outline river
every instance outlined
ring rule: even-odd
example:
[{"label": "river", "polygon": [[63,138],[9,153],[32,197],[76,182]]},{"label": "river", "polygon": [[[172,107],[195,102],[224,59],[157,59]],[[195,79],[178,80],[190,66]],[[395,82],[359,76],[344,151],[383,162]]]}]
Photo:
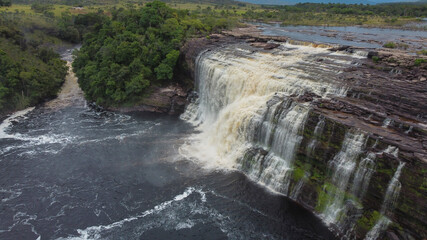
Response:
[{"label": "river", "polygon": [[[338,26],[284,26],[277,24],[252,23],[259,27],[262,31],[263,35],[270,36],[285,36],[295,40],[323,43],[337,44],[353,46],[365,48],[379,48],[388,42],[393,42],[398,43],[408,50],[413,52],[421,50],[427,47],[427,31],[421,28],[418,30],[396,29],[384,28],[371,28],[356,26],[346,26],[342,27]],[[419,22],[413,26],[424,26],[425,22]]]},{"label": "river", "polygon": [[[145,113],[123,114],[98,110],[87,105],[72,73],[70,73],[58,98],[40,107],[28,109],[17,113],[2,122],[0,128],[0,239],[309,239],[334,239],[333,235],[319,218],[284,196],[272,192],[250,180],[241,172],[227,169],[203,167],[202,161],[191,161],[180,155],[180,148],[190,136],[198,131],[194,126],[176,117]],[[67,51],[62,57],[70,61],[71,51]]]}]

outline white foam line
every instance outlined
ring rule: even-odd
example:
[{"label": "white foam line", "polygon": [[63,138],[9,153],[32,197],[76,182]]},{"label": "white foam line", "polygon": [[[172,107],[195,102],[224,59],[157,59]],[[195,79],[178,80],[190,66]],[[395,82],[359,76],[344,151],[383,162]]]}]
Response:
[{"label": "white foam line", "polygon": [[226,199],[230,201],[232,201],[238,204],[239,205],[243,206],[247,208],[253,212],[258,213],[258,214],[270,219],[275,220],[277,220],[276,219],[268,215],[257,209],[250,206],[250,205],[233,198],[228,197],[224,195],[216,193],[215,191],[211,191],[209,192],[215,196]]},{"label": "white foam line", "polygon": [[0,124],[0,139],[3,138],[8,138],[12,137],[12,138],[14,137],[10,135],[5,132],[10,126],[12,124],[12,120],[17,120],[17,118],[22,117],[24,117],[27,113],[31,112],[34,108],[35,107],[32,107],[19,111],[16,112],[6,119]]},{"label": "white foam line", "polygon": [[1,202],[3,203],[16,198],[20,196],[22,193],[21,191],[17,191],[2,189],[0,189],[0,193],[5,193],[10,194],[10,196],[2,199]]},{"label": "white foam line", "polygon": [[[64,239],[70,240],[78,240],[85,239],[83,240],[94,239],[100,239],[101,237],[100,233],[103,231],[122,226],[126,223],[131,222],[138,219],[143,218],[149,215],[160,212],[170,206],[173,202],[177,202],[182,200],[186,198],[191,195],[195,191],[201,194],[202,198],[204,194],[201,190],[197,190],[193,187],[188,187],[183,193],[176,196],[171,200],[162,203],[149,210],[143,212],[142,214],[115,222],[108,225],[93,226],[85,229],[78,229],[77,232],[81,235],[77,237],[69,237]],[[58,238],[63,239],[65,238]],[[206,200],[206,198],[203,199]]]}]

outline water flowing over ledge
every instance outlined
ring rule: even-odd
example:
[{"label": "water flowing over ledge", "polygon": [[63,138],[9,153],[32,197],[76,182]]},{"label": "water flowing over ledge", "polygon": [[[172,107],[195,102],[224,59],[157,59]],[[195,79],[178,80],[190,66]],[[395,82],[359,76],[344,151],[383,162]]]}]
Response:
[{"label": "water flowing over ledge", "polygon": [[[196,125],[200,125],[204,137],[199,137],[205,141],[199,145],[211,147],[201,151],[188,149],[188,153],[194,154],[199,159],[204,159],[213,156],[208,162],[219,161],[221,167],[235,167],[237,159],[246,148],[245,144],[249,138],[253,137],[256,126],[255,121],[260,121],[264,115],[273,115],[275,111],[268,111],[266,103],[276,94],[275,98],[287,98],[292,95],[301,95],[307,92],[312,92],[321,96],[345,96],[347,87],[334,84],[334,76],[344,68],[345,64],[351,64],[351,59],[337,54],[329,54],[326,49],[303,46],[283,45],[284,50],[275,55],[253,52],[247,49],[231,46],[219,51],[202,53],[196,61],[196,85],[198,89],[199,97],[196,103],[190,104],[182,118]],[[334,68],[328,67],[326,63],[319,63],[312,57],[316,54],[325,54],[325,58],[332,62],[338,62]],[[309,111],[303,105],[287,101],[295,109],[288,118],[296,117],[297,112]],[[315,68],[311,73],[307,72],[306,68]],[[299,120],[302,125],[303,116],[299,116]],[[287,112],[280,116],[287,117]],[[330,81],[323,81],[323,79],[330,79]],[[209,152],[209,154],[197,156]],[[281,105],[277,103],[274,107]]]},{"label": "water flowing over ledge", "polygon": [[[394,219],[393,208],[389,203],[390,194],[394,196],[396,203],[400,190],[393,181],[389,181],[387,190],[378,188],[378,181],[384,182],[396,177],[387,175],[392,168],[396,173],[402,171],[401,165],[397,166],[399,155],[398,148],[382,142],[378,144],[378,138],[358,127],[345,124],[348,118],[325,114],[324,105],[338,100],[342,101],[350,95],[354,98],[359,97],[348,83],[342,80],[348,70],[357,68],[364,60],[367,54],[342,52],[332,52],[320,47],[282,43],[272,51],[258,51],[245,44],[238,44],[223,46],[210,51],[203,51],[195,60],[195,83],[199,97],[188,106],[181,118],[198,127],[199,133],[193,135],[180,149],[181,154],[200,163],[206,168],[225,169],[237,169],[244,172],[251,179],[274,191],[291,198],[317,213],[323,220],[343,238],[363,238],[376,239],[383,233]],[[371,201],[372,197],[385,199],[383,204]],[[383,220],[386,215],[390,216],[387,221]],[[394,125],[382,128],[390,128]]]}]

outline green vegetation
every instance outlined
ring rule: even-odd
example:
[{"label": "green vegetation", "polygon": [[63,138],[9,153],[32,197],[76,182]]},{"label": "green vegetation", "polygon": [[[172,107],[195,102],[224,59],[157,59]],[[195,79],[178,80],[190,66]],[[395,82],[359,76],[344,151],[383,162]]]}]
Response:
[{"label": "green vegetation", "polygon": [[404,50],[408,49],[409,45],[404,43],[398,42],[400,43],[388,42],[383,45],[384,48],[390,48],[394,49],[395,48],[404,49]]},{"label": "green vegetation", "polygon": [[302,179],[303,177],[304,179],[305,173],[304,169],[297,167],[296,167],[293,172],[293,177],[295,181],[298,181]]},{"label": "green vegetation", "polygon": [[377,56],[373,56],[372,58],[373,62],[378,63],[380,60],[381,59]]},{"label": "green vegetation", "polygon": [[386,48],[392,48],[392,49],[397,47],[395,43],[393,42],[388,42],[384,44],[383,47]]},{"label": "green vegetation", "polygon": [[55,51],[60,47],[68,47],[71,45],[65,42],[77,43],[81,41],[81,36],[92,31],[104,21],[107,17],[103,15],[98,15],[93,13],[74,16],[67,12],[62,13],[60,17],[56,17],[50,14],[45,14],[53,8],[42,4],[33,4],[33,8],[41,13],[37,14],[28,14],[20,12],[13,13],[0,11],[0,115],[27,107],[35,105],[47,99],[55,97],[66,76],[68,68],[65,63]]},{"label": "green vegetation", "polygon": [[60,60],[59,55],[49,48],[42,46],[33,46],[25,41],[24,34],[19,30],[11,26],[0,25],[0,113],[3,113],[20,109],[36,104],[45,99],[54,97],[62,83],[68,69],[65,65],[64,61]]},{"label": "green vegetation", "polygon": [[357,226],[360,228],[364,230],[362,231],[368,232],[376,223],[382,216],[379,212],[374,210],[375,211],[368,212],[370,211],[365,212],[365,213],[357,222]]},{"label": "green vegetation", "polygon": [[60,47],[68,47],[71,46],[62,40],[75,43],[80,41],[81,35],[91,30],[91,26],[92,22],[83,20],[90,19],[91,15],[79,16],[73,16],[68,13],[63,13],[61,17],[55,17],[45,13],[52,8],[36,6],[37,9],[43,9],[44,12],[39,14],[28,14],[20,12],[11,13],[9,12],[0,12],[0,115],[27,107],[35,105],[47,99],[55,97],[66,76],[68,68],[65,63],[55,51]]},{"label": "green vegetation", "polygon": [[46,4],[40,3],[34,3],[31,5],[31,9],[35,11],[37,13],[43,13],[54,9],[53,5]]},{"label": "green vegetation", "polygon": [[423,63],[426,63],[427,61],[427,60],[423,59],[415,59],[414,64],[415,66],[419,66]]},{"label": "green vegetation", "polygon": [[317,192],[318,192],[318,196],[317,203],[315,209],[318,212],[323,212],[327,206],[327,205],[331,203],[333,195],[342,194],[344,194],[344,201],[350,200],[357,204],[361,204],[359,198],[358,198],[352,194],[346,191],[341,190],[331,183],[327,181],[325,181],[322,187],[318,187]]},{"label": "green vegetation", "polygon": [[11,6],[12,4],[11,0],[0,0],[0,6]]},{"label": "green vegetation", "polygon": [[315,208],[316,212],[320,213],[324,211],[327,206],[327,205],[331,200],[331,193],[337,190],[335,186],[326,182],[325,183],[322,187],[323,188],[318,187],[318,193],[317,204]]},{"label": "green vegetation", "polygon": [[423,55],[427,56],[427,49],[424,49],[417,52],[418,55]]},{"label": "green vegetation", "polygon": [[[213,0],[163,0],[168,6],[175,9],[188,10],[193,14],[206,14],[213,13],[222,17],[229,18],[237,18],[247,21],[280,22],[287,25],[318,25],[341,26],[357,25],[370,26],[385,26],[413,28],[426,28],[418,26],[405,26],[407,23],[420,21],[423,18],[427,17],[427,3],[402,3],[370,5],[356,4],[332,4],[302,3],[294,5],[280,6],[272,6],[256,5],[226,0],[217,1]],[[38,12],[53,15],[58,17],[64,12],[68,12],[75,15],[79,14],[94,13],[101,11],[108,15],[120,8],[134,9],[139,8],[151,1],[143,0],[138,2],[122,0],[44,0],[36,4],[32,1],[28,0],[15,0],[12,7],[4,8],[0,8],[0,11],[7,11],[12,12],[16,11],[30,13]],[[21,5],[23,4],[33,4],[34,8],[32,10],[29,5]],[[46,7],[51,8],[46,11]]]},{"label": "green vegetation", "polygon": [[401,26],[411,21],[417,21],[417,18],[427,17],[427,4],[423,3],[413,4],[415,3],[389,4],[370,5],[356,4],[331,4],[301,3],[296,5],[284,6],[263,6],[262,11],[249,10],[241,16],[248,20],[269,21],[278,21],[288,25],[329,25],[338,26],[355,25],[378,26]]},{"label": "green vegetation", "polygon": [[127,10],[121,9],[112,12],[112,19],[106,18],[102,19],[103,24],[98,24],[92,33],[85,35],[81,50],[77,54],[73,66],[79,79],[79,83],[88,99],[102,105],[120,105],[132,103],[136,103],[141,100],[144,94],[150,86],[168,83],[172,80],[175,67],[180,53],[179,50],[185,39],[192,36],[203,35],[233,26],[237,23],[231,19],[220,18],[210,15],[193,14],[189,16],[189,11],[175,10],[158,1],[154,1],[137,10],[133,9]]}]

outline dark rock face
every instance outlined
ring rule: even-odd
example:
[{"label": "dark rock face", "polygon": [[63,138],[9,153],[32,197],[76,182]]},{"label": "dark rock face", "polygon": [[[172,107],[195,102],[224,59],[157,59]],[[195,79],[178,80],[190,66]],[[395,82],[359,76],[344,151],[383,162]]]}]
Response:
[{"label": "dark rock face", "polygon": [[[294,102],[308,103],[312,106],[302,134],[303,137],[295,157],[295,165],[290,185],[290,192],[297,187],[302,178],[300,172],[306,172],[308,177],[295,200],[302,205],[314,212],[320,213],[323,202],[322,196],[329,194],[324,187],[332,176],[327,163],[341,150],[346,131],[351,128],[356,128],[366,133],[367,137],[364,152],[357,159],[358,163],[370,152],[376,152],[376,166],[363,198],[357,199],[363,207],[361,208],[352,203],[353,197],[348,189],[348,211],[344,214],[349,220],[336,227],[339,234],[347,234],[339,231],[340,226],[353,224],[354,228],[353,236],[358,239],[363,239],[376,222],[388,185],[401,162],[406,163],[399,178],[401,185],[400,194],[394,211],[388,215],[393,222],[378,239],[427,239],[427,72],[427,63],[415,64],[416,57],[400,51],[390,50],[366,50],[368,59],[362,59],[356,64],[339,73],[340,83],[348,88],[347,97],[322,98],[310,92],[299,96],[290,96]],[[282,41],[287,39],[261,36],[259,32],[252,28],[213,36],[209,39],[193,39],[184,46],[182,59],[185,64],[185,71],[194,78],[194,63],[199,53],[230,43],[244,42],[260,51],[268,51],[277,47],[271,40]],[[249,168],[246,164],[256,160],[261,161],[269,153],[262,148],[252,148],[247,150],[243,158],[242,170]],[[351,53],[364,49],[343,46],[329,49],[333,51],[343,51]],[[320,118],[324,120],[324,127],[320,134],[314,133]],[[394,154],[386,151],[391,145],[400,150]],[[310,144],[315,139],[317,143],[314,148]],[[323,61],[320,55],[317,61]],[[375,55],[376,61],[371,60]]]},{"label": "dark rock face", "polygon": [[178,65],[178,71],[180,76],[190,77],[190,83],[187,85],[192,85],[194,79],[195,67],[195,61],[197,57],[200,53],[205,51],[209,51],[215,48],[223,45],[232,43],[243,42],[244,40],[220,34],[214,34],[207,38],[199,38],[191,39],[185,43],[181,50],[181,54]]},{"label": "dark rock face", "polygon": [[[374,63],[370,59],[364,60],[361,65],[343,72],[340,77],[345,85],[350,87],[346,98],[319,99],[314,97],[311,103],[315,106],[305,126],[304,137],[297,155],[297,165],[304,166],[308,164],[316,166],[316,172],[309,174],[324,177],[328,177],[326,161],[337,153],[338,147],[344,136],[344,131],[350,127],[360,129],[365,132],[369,133],[366,150],[372,152],[383,152],[377,159],[376,169],[372,176],[366,195],[362,200],[363,208],[361,220],[372,218],[372,212],[379,211],[388,185],[400,161],[406,163],[399,180],[402,186],[395,210],[391,214],[393,223],[389,226],[389,231],[380,237],[386,239],[423,239],[427,237],[427,231],[425,227],[427,222],[427,191],[426,187],[427,171],[427,150],[426,146],[427,138],[427,83],[424,79],[427,74],[426,65],[420,66],[414,66],[414,57],[400,53],[379,51],[376,56],[385,59],[380,63]],[[319,191],[319,179],[314,179],[305,185],[298,200],[302,204],[315,210],[319,203],[317,195]],[[307,154],[307,146],[320,116],[325,117],[326,124],[316,151]],[[361,239],[372,226],[359,220],[356,225],[356,236]],[[388,146],[396,146],[399,150],[398,155],[393,155],[384,151]],[[387,59],[399,59],[398,63],[393,60],[391,65]]]},{"label": "dark rock face", "polygon": [[184,110],[187,103],[187,93],[184,88],[178,85],[170,85],[165,87],[152,87],[149,91],[150,93],[145,97],[141,103],[135,106],[129,107],[110,107],[109,110],[117,111],[122,112],[133,112],[137,111],[142,112],[149,112],[166,113],[172,115],[177,115],[181,114]]},{"label": "dark rock face", "polygon": [[280,44],[272,43],[255,42],[251,44],[251,46],[259,48],[263,48],[265,50],[270,50],[276,48],[280,46]]}]

